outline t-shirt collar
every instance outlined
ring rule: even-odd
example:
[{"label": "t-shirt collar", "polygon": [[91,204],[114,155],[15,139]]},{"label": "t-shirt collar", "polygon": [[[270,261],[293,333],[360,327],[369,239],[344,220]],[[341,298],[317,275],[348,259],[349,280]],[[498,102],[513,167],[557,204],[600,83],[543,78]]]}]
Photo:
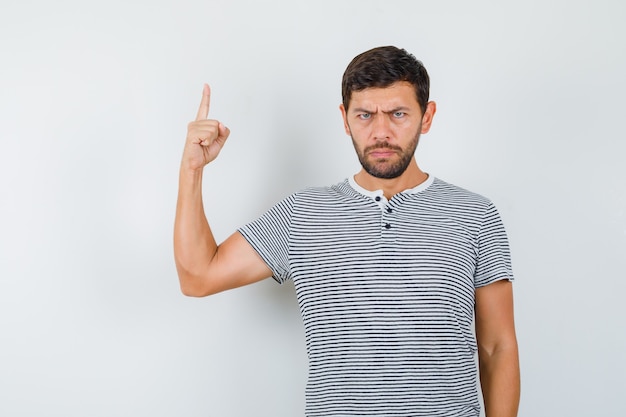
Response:
[{"label": "t-shirt collar", "polygon": [[[356,183],[353,175],[348,178],[349,185],[356,191],[365,196],[372,198],[380,197],[384,198],[383,191],[382,189],[373,191],[367,190],[362,187]],[[415,187],[402,191],[402,193],[409,194],[416,194],[423,191],[429,187],[434,181],[434,176],[427,174],[428,175],[427,179]]]}]

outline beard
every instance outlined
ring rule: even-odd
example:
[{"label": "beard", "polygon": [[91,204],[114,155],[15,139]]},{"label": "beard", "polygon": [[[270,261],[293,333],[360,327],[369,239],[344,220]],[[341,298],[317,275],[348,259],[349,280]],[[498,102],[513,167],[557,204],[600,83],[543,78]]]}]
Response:
[{"label": "beard", "polygon": [[[420,129],[404,149],[396,145],[391,145],[386,141],[377,143],[362,150],[359,149],[353,137],[352,141],[360,163],[365,171],[374,177],[382,179],[391,179],[396,178],[403,174],[409,165],[413,157],[419,141],[420,135]],[[395,161],[389,158],[382,158],[375,160],[369,157],[369,153],[376,149],[388,149],[394,151],[399,156]]]}]

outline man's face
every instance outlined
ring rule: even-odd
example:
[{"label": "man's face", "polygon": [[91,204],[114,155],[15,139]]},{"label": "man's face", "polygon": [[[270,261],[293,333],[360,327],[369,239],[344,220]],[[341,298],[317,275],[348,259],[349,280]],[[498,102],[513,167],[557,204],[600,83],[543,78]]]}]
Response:
[{"label": "man's face", "polygon": [[[344,124],[347,134],[351,136],[359,160],[365,171],[376,178],[390,179],[400,176],[406,169],[412,161],[421,133],[426,133],[430,126],[431,118],[428,107],[424,118],[416,97],[414,88],[409,82],[399,82],[385,88],[370,88],[360,91],[353,92],[348,110],[340,106],[344,120]],[[426,123],[421,122],[423,118]]]}]

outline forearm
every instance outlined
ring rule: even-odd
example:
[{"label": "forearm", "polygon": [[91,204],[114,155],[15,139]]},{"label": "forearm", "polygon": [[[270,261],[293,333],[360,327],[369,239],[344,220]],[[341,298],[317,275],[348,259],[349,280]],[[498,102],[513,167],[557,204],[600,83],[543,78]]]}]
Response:
[{"label": "forearm", "polygon": [[518,352],[516,344],[513,345],[505,348],[500,348],[491,353],[480,353],[479,356],[481,385],[484,401],[486,417],[517,417],[520,397],[520,377]]},{"label": "forearm", "polygon": [[202,195],[202,170],[192,170],[181,167],[179,182],[179,188],[174,229],[174,248],[175,260],[182,291],[187,295],[201,295],[202,282],[201,277],[206,271],[217,250],[217,246],[204,211]]}]

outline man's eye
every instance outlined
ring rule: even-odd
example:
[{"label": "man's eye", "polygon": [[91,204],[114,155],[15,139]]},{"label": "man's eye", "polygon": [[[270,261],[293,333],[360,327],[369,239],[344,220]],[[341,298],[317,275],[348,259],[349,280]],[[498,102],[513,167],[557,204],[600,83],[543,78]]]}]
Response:
[{"label": "man's eye", "polygon": [[369,113],[361,113],[363,114],[359,114],[358,117],[363,120],[366,120],[371,118],[371,114]]},{"label": "man's eye", "polygon": [[404,117],[406,113],[399,111],[393,113],[394,117],[399,118]]}]

